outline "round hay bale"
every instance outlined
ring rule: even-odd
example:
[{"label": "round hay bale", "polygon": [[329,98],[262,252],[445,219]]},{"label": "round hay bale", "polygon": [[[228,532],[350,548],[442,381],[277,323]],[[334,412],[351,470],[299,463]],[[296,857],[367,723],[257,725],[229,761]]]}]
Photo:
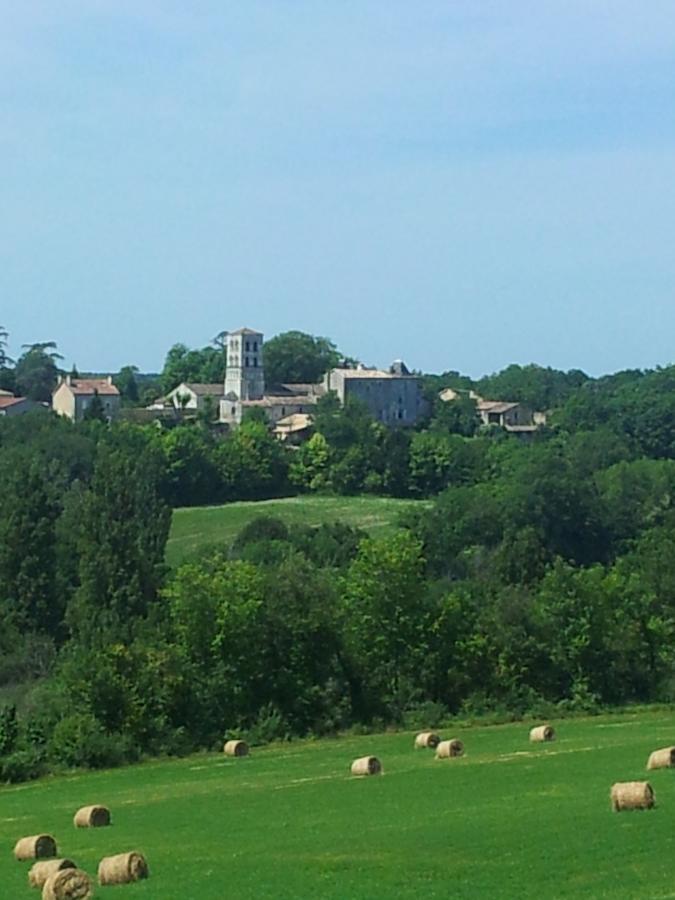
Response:
[{"label": "round hay bale", "polygon": [[456,758],[462,756],[464,753],[464,744],[458,739],[442,740],[436,747],[436,759]]},{"label": "round hay bale", "polygon": [[634,782],[615,783],[611,789],[611,802],[613,811],[617,812],[620,811],[642,809],[652,809],[655,805],[655,797],[654,792],[649,782],[636,781]]},{"label": "round hay bale", "polygon": [[547,742],[555,740],[555,731],[549,724],[534,727],[530,730],[529,737],[530,742]]},{"label": "round hay bale", "polygon": [[76,813],[74,817],[74,825],[79,828],[94,827],[102,827],[109,826],[111,822],[111,816],[108,808],[100,805],[93,805],[80,808]]},{"label": "round hay bale", "polygon": [[377,757],[373,756],[365,756],[354,761],[351,766],[351,774],[355,776],[363,776],[378,775],[382,773],[382,768],[381,763]]},{"label": "round hay bale", "polygon": [[224,753],[229,756],[236,757],[241,757],[249,755],[249,746],[244,740],[228,740],[224,746]]},{"label": "round hay bale", "polygon": [[415,739],[415,744],[414,742],[415,749],[420,749],[427,748],[434,749],[437,747],[441,740],[440,736],[432,732],[424,732],[418,734]]},{"label": "round hay bale", "polygon": [[65,869],[72,869],[76,868],[76,864],[72,861],[68,859],[50,859],[36,862],[31,868],[28,874],[29,886],[36,888],[42,888],[47,880],[58,871]]},{"label": "round hay bale", "polygon": [[67,868],[59,871],[49,877],[43,886],[42,895],[42,900],[90,900],[93,894],[93,888],[91,879],[85,872],[76,868]]},{"label": "round hay bale", "polygon": [[98,878],[100,886],[129,883],[141,880],[149,877],[149,872],[146,860],[140,853],[133,851],[104,858],[100,861],[98,869]]},{"label": "round hay bale", "polygon": [[650,754],[647,765],[647,770],[662,768],[666,768],[675,766],[675,746],[672,746],[654,751]]},{"label": "round hay bale", "polygon": [[50,834],[40,834],[22,838],[18,840],[15,846],[14,851],[15,858],[20,861],[35,859],[43,859],[57,856],[57,848],[55,840]]}]

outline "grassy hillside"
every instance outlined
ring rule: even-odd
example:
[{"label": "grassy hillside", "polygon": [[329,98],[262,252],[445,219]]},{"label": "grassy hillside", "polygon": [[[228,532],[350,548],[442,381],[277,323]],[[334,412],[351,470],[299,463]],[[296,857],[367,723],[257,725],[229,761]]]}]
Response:
[{"label": "grassy hillside", "polygon": [[[17,837],[48,830],[57,838],[60,850],[93,873],[101,855],[137,848],[146,854],[151,870],[150,880],[118,891],[126,897],[171,900],[219,900],[223,897],[342,900],[390,900],[394,898],[601,898],[672,897],[675,878],[675,771],[650,772],[658,806],[653,811],[615,814],[610,811],[609,790],[613,781],[643,779],[649,750],[674,743],[675,713],[644,713],[555,723],[559,738],[551,745],[529,745],[527,724],[455,730],[467,749],[463,759],[436,761],[431,751],[414,751],[412,733],[343,738],[254,749],[250,757],[234,761],[215,754],[141,765],[122,770],[76,775],[0,789],[0,882],[3,896],[16,898],[35,896],[25,884],[29,864],[15,862],[10,851]],[[71,817],[80,804],[107,803],[114,814],[110,829],[74,830]],[[370,752],[380,756],[385,770],[382,777],[355,779],[348,774],[352,759]]]},{"label": "grassy hillside", "polygon": [[167,548],[167,561],[172,567],[193,556],[205,548],[228,546],[243,527],[256,516],[268,515],[280,518],[289,524],[319,525],[324,522],[343,521],[374,534],[381,534],[394,530],[400,511],[425,501],[414,501],[375,497],[344,497],[305,496],[257,502],[236,502],[221,506],[177,509],[173,514],[171,530]]}]

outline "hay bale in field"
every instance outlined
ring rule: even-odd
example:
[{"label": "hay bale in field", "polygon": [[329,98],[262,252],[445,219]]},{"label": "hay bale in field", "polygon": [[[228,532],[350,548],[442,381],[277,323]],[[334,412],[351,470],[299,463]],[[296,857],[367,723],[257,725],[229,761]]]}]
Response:
[{"label": "hay bale in field", "polygon": [[57,872],[64,869],[72,869],[76,868],[76,864],[72,861],[68,859],[50,859],[36,862],[31,868],[28,874],[29,886],[36,888],[42,888],[48,879]]},{"label": "hay bale in field", "polygon": [[611,802],[613,811],[618,812],[618,811],[642,809],[652,809],[655,805],[655,797],[654,792],[649,782],[636,781],[634,782],[615,783],[611,789]]},{"label": "hay bale in field", "polygon": [[249,746],[244,740],[228,740],[224,746],[224,753],[229,756],[236,757],[241,757],[249,755]]},{"label": "hay bale in field", "polygon": [[20,861],[24,861],[32,859],[43,859],[57,856],[57,848],[55,840],[50,834],[40,834],[38,835],[24,837],[17,841],[14,850],[15,858]]},{"label": "hay bale in field", "polygon": [[420,749],[427,748],[434,749],[437,747],[441,740],[440,736],[432,732],[424,732],[418,734],[415,739],[415,744],[414,742],[415,749]]},{"label": "hay bale in field", "polygon": [[456,758],[462,756],[464,752],[464,744],[458,739],[452,739],[440,741],[436,748],[436,759]]},{"label": "hay bale in field", "polygon": [[140,853],[133,851],[104,858],[100,861],[98,869],[98,878],[100,886],[129,883],[141,880],[149,877],[149,872],[146,860]]},{"label": "hay bale in field", "polygon": [[547,724],[534,727],[530,730],[529,739],[532,742],[544,742],[553,741],[555,738],[555,731],[550,725]]},{"label": "hay bale in field", "polygon": [[100,805],[93,805],[83,807],[77,811],[74,817],[74,825],[79,828],[92,827],[102,827],[109,826],[111,822],[111,816],[108,808]]},{"label": "hay bale in field", "polygon": [[43,887],[42,900],[90,900],[93,894],[93,887],[92,882],[88,874],[76,868],[67,868],[59,871],[48,878]]},{"label": "hay bale in field", "polygon": [[671,767],[675,766],[675,746],[672,746],[654,751],[650,754],[647,765],[647,770]]},{"label": "hay bale in field", "polygon": [[363,776],[378,775],[382,773],[382,768],[381,763],[377,757],[373,756],[365,756],[354,761],[351,766],[351,774],[355,776]]}]

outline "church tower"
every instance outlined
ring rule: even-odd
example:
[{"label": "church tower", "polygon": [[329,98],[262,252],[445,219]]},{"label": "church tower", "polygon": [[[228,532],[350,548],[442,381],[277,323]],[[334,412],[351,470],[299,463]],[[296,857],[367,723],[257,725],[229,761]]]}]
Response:
[{"label": "church tower", "polygon": [[264,395],[263,333],[246,328],[229,333],[227,340],[227,366],[224,390],[226,398],[235,399],[239,401],[260,400]]}]

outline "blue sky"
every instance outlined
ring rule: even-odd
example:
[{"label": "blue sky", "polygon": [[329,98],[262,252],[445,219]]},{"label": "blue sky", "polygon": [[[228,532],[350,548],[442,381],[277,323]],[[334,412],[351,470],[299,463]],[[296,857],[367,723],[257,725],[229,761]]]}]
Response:
[{"label": "blue sky", "polygon": [[127,362],[157,371],[171,343],[204,346],[219,330],[249,325],[270,335],[293,328],[330,337],[347,353],[381,366],[398,357],[427,372],[455,368],[476,376],[515,362],[582,368],[592,374],[675,362],[675,11],[671,0],[566,0],[294,0],[24,0],[0,0],[0,316],[15,356],[24,342],[55,339],[66,360],[82,369],[116,370]]}]

